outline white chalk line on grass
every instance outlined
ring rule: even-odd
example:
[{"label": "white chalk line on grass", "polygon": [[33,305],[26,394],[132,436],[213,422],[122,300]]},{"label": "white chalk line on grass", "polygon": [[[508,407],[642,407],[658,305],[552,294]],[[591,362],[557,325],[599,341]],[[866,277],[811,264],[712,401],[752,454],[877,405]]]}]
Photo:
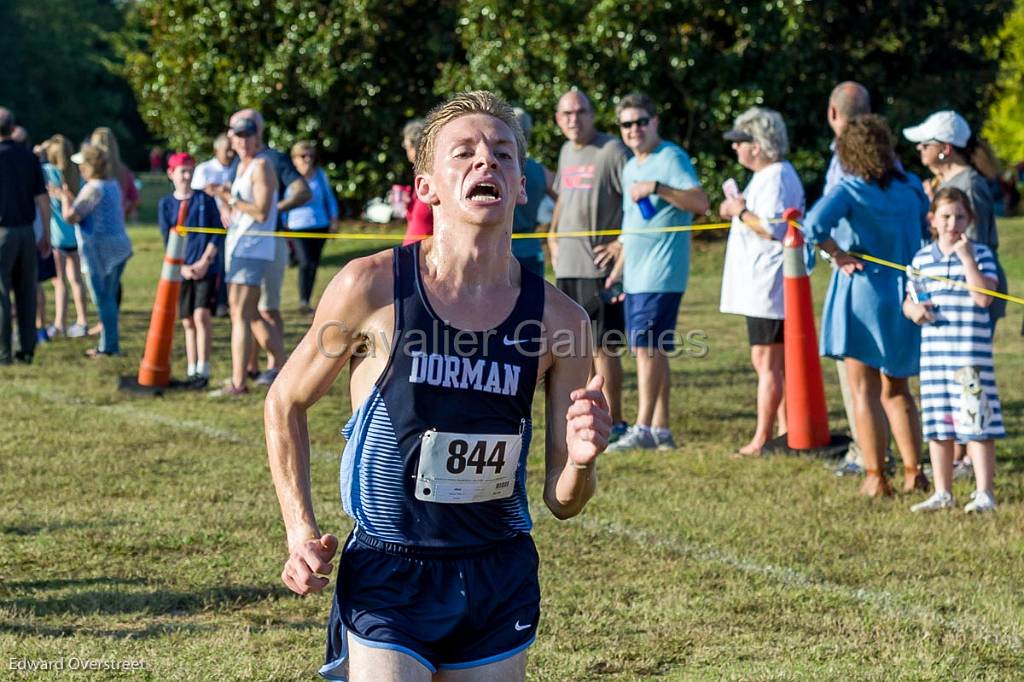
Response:
[{"label": "white chalk line on grass", "polygon": [[[261,439],[246,438],[231,430],[216,427],[201,421],[181,418],[154,412],[123,403],[104,405],[81,399],[80,397],[31,385],[10,385],[0,389],[0,393],[10,392],[26,394],[49,401],[82,406],[124,417],[137,422],[141,422],[199,434],[220,440],[252,447],[264,451],[266,447],[265,442]],[[337,452],[319,449],[313,449],[310,456],[312,460],[334,460],[339,456]],[[262,419],[258,423],[262,428]]]},{"label": "white chalk line on grass", "polygon": [[906,620],[914,620],[937,625],[986,643],[1000,645],[1018,651],[1022,649],[1022,635],[1015,629],[1008,630],[985,622],[948,617],[926,607],[906,604],[904,599],[889,591],[855,588],[811,577],[791,568],[762,563],[707,546],[687,542],[678,538],[636,528],[614,521],[596,519],[591,516],[584,516],[577,520],[584,528],[625,539],[642,546],[655,546],[702,562],[723,565],[745,573],[761,575],[784,585],[831,595],[872,606],[890,615]]}]

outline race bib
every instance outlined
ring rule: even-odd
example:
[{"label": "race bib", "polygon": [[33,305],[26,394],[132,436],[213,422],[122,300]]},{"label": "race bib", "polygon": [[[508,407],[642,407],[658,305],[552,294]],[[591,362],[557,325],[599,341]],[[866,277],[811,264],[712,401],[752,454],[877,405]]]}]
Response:
[{"label": "race bib", "polygon": [[450,504],[474,503],[506,498],[512,495],[522,446],[522,434],[500,435],[443,433],[432,429],[422,435],[419,464],[416,477],[415,498],[421,501]]}]

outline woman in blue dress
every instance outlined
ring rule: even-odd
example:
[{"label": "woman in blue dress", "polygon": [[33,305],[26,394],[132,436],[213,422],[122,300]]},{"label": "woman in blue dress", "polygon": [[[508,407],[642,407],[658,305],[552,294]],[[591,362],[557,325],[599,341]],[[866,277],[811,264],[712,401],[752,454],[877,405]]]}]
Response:
[{"label": "woman in blue dress", "polygon": [[919,372],[920,329],[904,317],[901,309],[906,280],[904,272],[858,259],[850,253],[866,254],[904,265],[909,264],[927,236],[928,203],[919,179],[901,170],[895,157],[891,131],[882,116],[866,115],[852,120],[835,145],[840,164],[851,175],[821,199],[810,211],[804,225],[811,241],[828,254],[835,264],[822,315],[821,355],[843,360],[849,373],[858,440],[867,475],[860,493],[869,496],[892,495],[882,464],[890,427],[904,464],[904,491],[927,490],[928,481],[920,470],[918,457],[922,444],[920,417],[908,380]]}]

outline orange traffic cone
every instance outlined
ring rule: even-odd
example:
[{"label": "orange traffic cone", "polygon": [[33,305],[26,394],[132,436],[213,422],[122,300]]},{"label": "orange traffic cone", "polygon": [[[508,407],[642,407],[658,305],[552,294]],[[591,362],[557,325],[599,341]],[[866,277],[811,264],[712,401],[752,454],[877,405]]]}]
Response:
[{"label": "orange traffic cone", "polygon": [[802,232],[794,222],[801,215],[797,209],[787,209],[782,216],[790,224],[783,243],[784,249],[783,271],[784,277],[784,315],[785,391],[788,429],[786,442],[790,450],[808,450],[828,447],[831,441],[814,318],[810,282],[804,259],[804,240]]},{"label": "orange traffic cone", "polygon": [[171,374],[170,357],[177,314],[177,309],[181,286],[181,266],[183,262],[187,235],[182,229],[188,211],[189,201],[184,199],[180,205],[176,228],[170,230],[160,278],[153,307],[143,360],[141,361],[137,378],[138,386],[146,388],[161,388],[169,386]]}]

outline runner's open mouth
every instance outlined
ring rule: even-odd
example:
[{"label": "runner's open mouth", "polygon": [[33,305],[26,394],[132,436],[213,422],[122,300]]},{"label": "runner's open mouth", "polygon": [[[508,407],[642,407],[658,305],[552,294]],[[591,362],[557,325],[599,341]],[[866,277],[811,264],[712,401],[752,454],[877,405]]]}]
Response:
[{"label": "runner's open mouth", "polygon": [[495,201],[501,198],[499,187],[496,184],[488,182],[481,182],[472,186],[467,195],[468,199],[476,201]]}]

